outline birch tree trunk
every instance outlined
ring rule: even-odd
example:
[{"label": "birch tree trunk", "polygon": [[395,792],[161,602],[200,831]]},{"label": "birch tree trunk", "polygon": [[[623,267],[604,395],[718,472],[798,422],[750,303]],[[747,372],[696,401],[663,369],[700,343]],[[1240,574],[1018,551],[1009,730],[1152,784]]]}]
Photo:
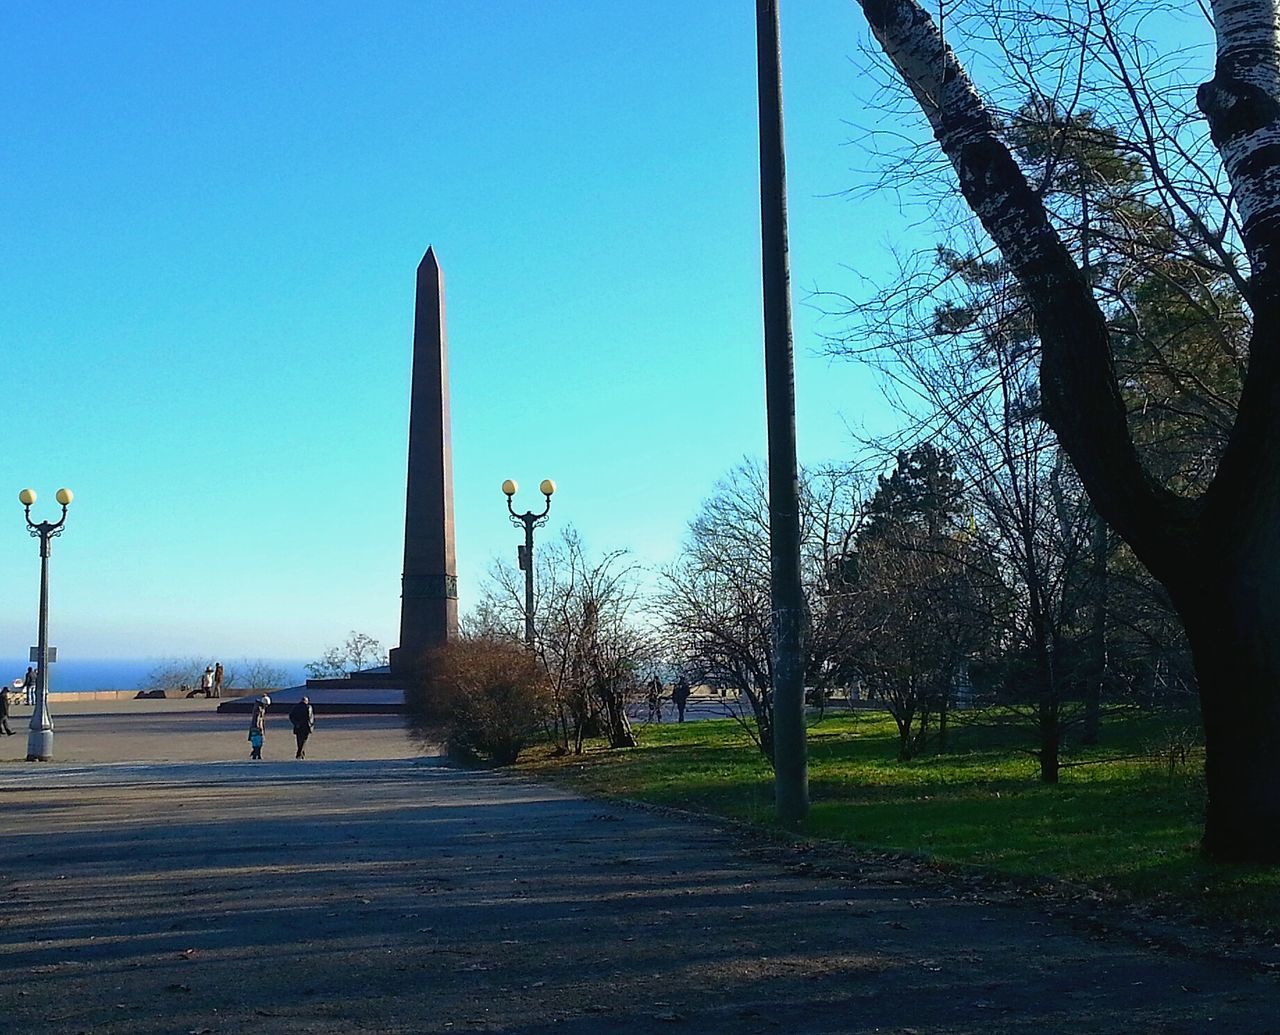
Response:
[{"label": "birch tree trunk", "polygon": [[1180,497],[1153,480],[1143,468],[1128,429],[1104,315],[1081,272],[1005,144],[977,90],[917,0],[858,0],[874,35],[912,93],[956,172],[963,196],[1016,274],[1033,310],[1042,348],[1041,385],[1045,416],[1074,464],[1098,511],[1166,587],[1185,624],[1196,667],[1206,736],[1207,807],[1204,844],[1206,855],[1221,860],[1280,861],[1280,374],[1277,337],[1280,333],[1280,4],[1275,0],[1212,0],[1218,46],[1214,78],[1200,87],[1197,98],[1231,183],[1252,272],[1249,292],[1255,318],[1250,362],[1234,427],[1213,482],[1199,500]]}]

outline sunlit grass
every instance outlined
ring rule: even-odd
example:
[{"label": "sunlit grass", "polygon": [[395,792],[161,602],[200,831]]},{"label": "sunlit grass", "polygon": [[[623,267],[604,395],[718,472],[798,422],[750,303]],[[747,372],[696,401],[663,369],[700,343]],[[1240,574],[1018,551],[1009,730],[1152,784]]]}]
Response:
[{"label": "sunlit grass", "polygon": [[[919,856],[935,862],[1014,875],[1062,880],[1136,898],[1161,901],[1193,913],[1267,925],[1280,922],[1280,867],[1209,866],[1197,854],[1205,798],[1198,754],[1172,772],[1150,752],[1162,729],[1158,720],[1135,716],[1109,722],[1100,747],[1073,751],[1070,761],[1091,763],[1064,769],[1057,787],[1038,783],[1036,763],[1015,731],[974,727],[958,729],[950,754],[898,762],[893,721],[879,712],[827,718],[809,729],[809,763],[812,810],[802,832],[812,836]],[[571,782],[584,791],[692,809],[767,826],[774,825],[772,771],[737,723],[726,720],[642,726],[637,750],[611,751],[595,744],[581,757],[553,758],[547,750],[533,752],[523,766]]]}]

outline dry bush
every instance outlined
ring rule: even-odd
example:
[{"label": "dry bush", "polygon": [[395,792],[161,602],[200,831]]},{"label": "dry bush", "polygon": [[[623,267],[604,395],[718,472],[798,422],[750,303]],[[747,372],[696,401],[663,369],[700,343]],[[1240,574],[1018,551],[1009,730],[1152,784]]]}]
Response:
[{"label": "dry bush", "polygon": [[420,736],[427,737],[425,724],[433,719],[443,724],[445,744],[451,756],[500,766],[513,764],[523,749],[539,735],[551,710],[551,691],[544,672],[533,655],[517,643],[502,638],[476,637],[458,640],[430,653],[425,677],[407,692],[407,702]]},{"label": "dry bush", "polygon": [[1172,780],[1179,771],[1187,768],[1202,743],[1201,731],[1194,721],[1170,725],[1146,745],[1148,757],[1154,764],[1167,772],[1167,776]]}]

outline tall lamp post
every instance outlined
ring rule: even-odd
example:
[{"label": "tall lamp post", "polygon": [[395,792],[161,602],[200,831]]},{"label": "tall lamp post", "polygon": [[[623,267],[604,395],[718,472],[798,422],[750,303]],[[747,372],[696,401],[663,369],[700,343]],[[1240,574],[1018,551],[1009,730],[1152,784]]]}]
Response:
[{"label": "tall lamp post", "polygon": [[785,165],[778,13],[776,0],[757,0],[757,33],[764,337],[767,412],[773,655],[773,735],[776,809],[779,820],[792,827],[804,819],[809,810],[806,738],[804,724],[804,614],[800,564],[800,530],[792,333],[790,302]]},{"label": "tall lamp post", "polygon": [[63,510],[58,522],[32,522],[29,509],[36,502],[37,494],[28,487],[19,492],[19,500],[24,507],[27,527],[31,536],[40,540],[41,567],[38,626],[36,695],[29,727],[27,761],[47,761],[52,758],[53,732],[48,706],[48,562],[52,538],[59,536],[65,522],[68,508],[74,497],[72,491],[61,487],[54,496]]},{"label": "tall lamp post", "polygon": [[518,483],[508,478],[502,484],[502,490],[506,497],[511,522],[518,527],[523,526],[525,533],[525,542],[519,552],[520,567],[525,573],[525,645],[530,649],[534,647],[533,596],[534,575],[533,554],[533,532],[535,528],[545,525],[548,517],[551,499],[556,489],[555,481],[544,478],[539,487],[545,498],[544,510],[536,514],[531,511],[519,514],[514,510],[512,502],[514,494],[518,491]]}]

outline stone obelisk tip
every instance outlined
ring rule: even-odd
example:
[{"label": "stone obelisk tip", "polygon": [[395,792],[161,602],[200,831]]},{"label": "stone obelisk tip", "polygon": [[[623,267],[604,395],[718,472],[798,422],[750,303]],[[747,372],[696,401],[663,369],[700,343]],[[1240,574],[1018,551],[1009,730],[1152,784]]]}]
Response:
[{"label": "stone obelisk tip", "polygon": [[440,270],[440,264],[432,246],[429,246],[420,263],[419,268],[428,267]]}]

